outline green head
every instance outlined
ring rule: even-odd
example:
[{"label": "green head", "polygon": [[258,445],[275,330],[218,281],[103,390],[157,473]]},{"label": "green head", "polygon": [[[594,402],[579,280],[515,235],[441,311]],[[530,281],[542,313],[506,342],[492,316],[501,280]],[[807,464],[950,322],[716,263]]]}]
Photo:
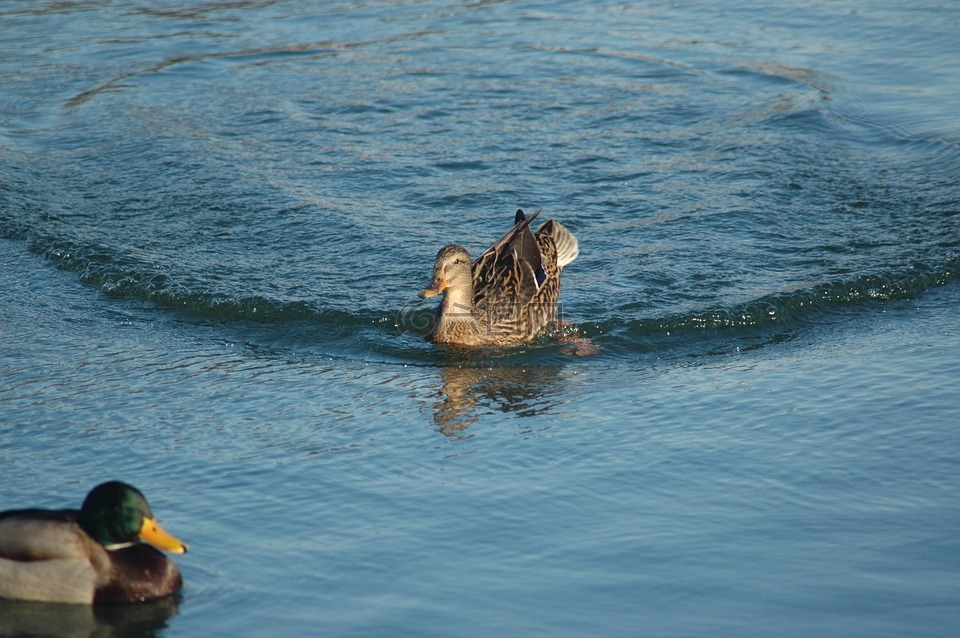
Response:
[{"label": "green head", "polygon": [[187,552],[187,545],[166,533],[156,522],[148,503],[142,493],[131,485],[117,481],[110,481],[97,486],[90,491],[82,505],[78,519],[79,525],[91,538],[108,548],[113,545],[122,544],[143,540],[160,548],[177,553]]}]

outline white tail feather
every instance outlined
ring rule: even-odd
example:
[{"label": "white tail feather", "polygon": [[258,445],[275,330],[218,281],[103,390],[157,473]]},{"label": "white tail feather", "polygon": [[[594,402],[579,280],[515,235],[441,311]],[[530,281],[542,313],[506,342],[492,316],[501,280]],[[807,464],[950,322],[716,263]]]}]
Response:
[{"label": "white tail feather", "polygon": [[576,259],[579,254],[579,248],[578,241],[573,233],[556,220],[551,220],[546,223],[538,230],[538,234],[545,233],[552,237],[556,246],[558,255],[558,265],[561,269]]}]

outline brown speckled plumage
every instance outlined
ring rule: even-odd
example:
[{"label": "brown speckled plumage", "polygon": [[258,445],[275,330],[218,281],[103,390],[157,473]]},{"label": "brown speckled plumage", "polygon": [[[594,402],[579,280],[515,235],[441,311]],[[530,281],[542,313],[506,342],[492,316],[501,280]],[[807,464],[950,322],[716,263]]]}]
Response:
[{"label": "brown speckled plumage", "polygon": [[555,320],[563,267],[575,259],[579,252],[577,241],[573,234],[558,222],[549,219],[534,235],[529,227],[540,211],[527,218],[519,210],[513,228],[470,264],[469,253],[460,245],[449,245],[440,250],[436,258],[432,285],[420,293],[421,298],[443,293],[444,299],[437,311],[436,325],[427,338],[435,343],[466,346],[502,346],[518,344],[531,339],[542,329]]}]

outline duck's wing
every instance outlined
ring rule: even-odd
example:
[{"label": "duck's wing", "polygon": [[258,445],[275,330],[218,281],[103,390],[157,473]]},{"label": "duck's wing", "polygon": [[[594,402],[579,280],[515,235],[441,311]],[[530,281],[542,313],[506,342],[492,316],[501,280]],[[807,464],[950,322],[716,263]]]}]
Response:
[{"label": "duck's wing", "polygon": [[535,237],[542,264],[543,278],[536,293],[529,303],[525,313],[531,333],[535,334],[548,324],[556,320],[559,307],[559,296],[563,267],[573,261],[579,254],[578,241],[571,231],[555,220],[550,219],[538,229]]},{"label": "duck's wing", "polygon": [[515,226],[476,259],[473,265],[474,293],[474,309],[478,320],[485,323],[487,332],[506,341],[530,338],[556,318],[562,269],[579,255],[578,241],[571,231],[555,220],[550,220],[543,224],[534,235],[530,229],[530,223],[539,215],[540,210],[528,217],[519,209],[515,216]]},{"label": "duck's wing", "polygon": [[98,572],[97,566],[104,567],[105,553],[76,525],[76,510],[20,510],[0,513],[0,596],[13,599],[86,604],[93,602],[93,591],[104,580],[103,571]]},{"label": "duck's wing", "polygon": [[88,558],[90,544],[95,543],[77,524],[78,510],[59,510],[25,509],[3,512],[0,516],[0,557],[24,561],[35,561],[56,559]]},{"label": "duck's wing", "polygon": [[529,264],[534,271],[541,267],[539,251],[533,234],[530,230],[530,224],[540,214],[540,210],[527,217],[519,208],[515,216],[515,225],[476,259],[475,264],[496,261],[496,257],[512,252],[516,254],[520,260]]},{"label": "duck's wing", "polygon": [[536,239],[530,229],[531,222],[536,218],[540,210],[527,218],[519,209],[515,218],[516,224],[489,248],[476,259],[472,267],[474,283],[474,305],[479,311],[494,304],[524,304],[537,293],[544,276],[542,262]]},{"label": "duck's wing", "polygon": [[57,603],[90,604],[94,601],[94,592],[102,580],[89,560],[79,559],[55,559],[25,562],[0,558],[0,596],[7,599]]}]

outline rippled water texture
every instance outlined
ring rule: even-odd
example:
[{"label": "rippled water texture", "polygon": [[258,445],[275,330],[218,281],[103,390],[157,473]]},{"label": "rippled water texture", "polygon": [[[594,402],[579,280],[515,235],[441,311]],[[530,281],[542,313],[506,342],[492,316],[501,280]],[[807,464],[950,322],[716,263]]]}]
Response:
[{"label": "rippled water texture", "polygon": [[[77,506],[94,483],[117,477],[141,487],[167,529],[190,542],[192,553],[176,558],[188,582],[182,598],[131,610],[84,610],[0,601],[0,633],[163,635],[521,635],[952,636],[959,629],[958,464],[960,176],[960,10],[949,3],[836,1],[827,3],[405,2],[0,2],[0,464],[0,508]],[[439,247],[456,241],[476,255],[509,227],[517,207],[559,219],[579,237],[581,256],[564,270],[561,316],[595,347],[576,354],[554,336],[504,352],[443,351],[423,341],[420,325],[434,304],[418,301]]]}]

